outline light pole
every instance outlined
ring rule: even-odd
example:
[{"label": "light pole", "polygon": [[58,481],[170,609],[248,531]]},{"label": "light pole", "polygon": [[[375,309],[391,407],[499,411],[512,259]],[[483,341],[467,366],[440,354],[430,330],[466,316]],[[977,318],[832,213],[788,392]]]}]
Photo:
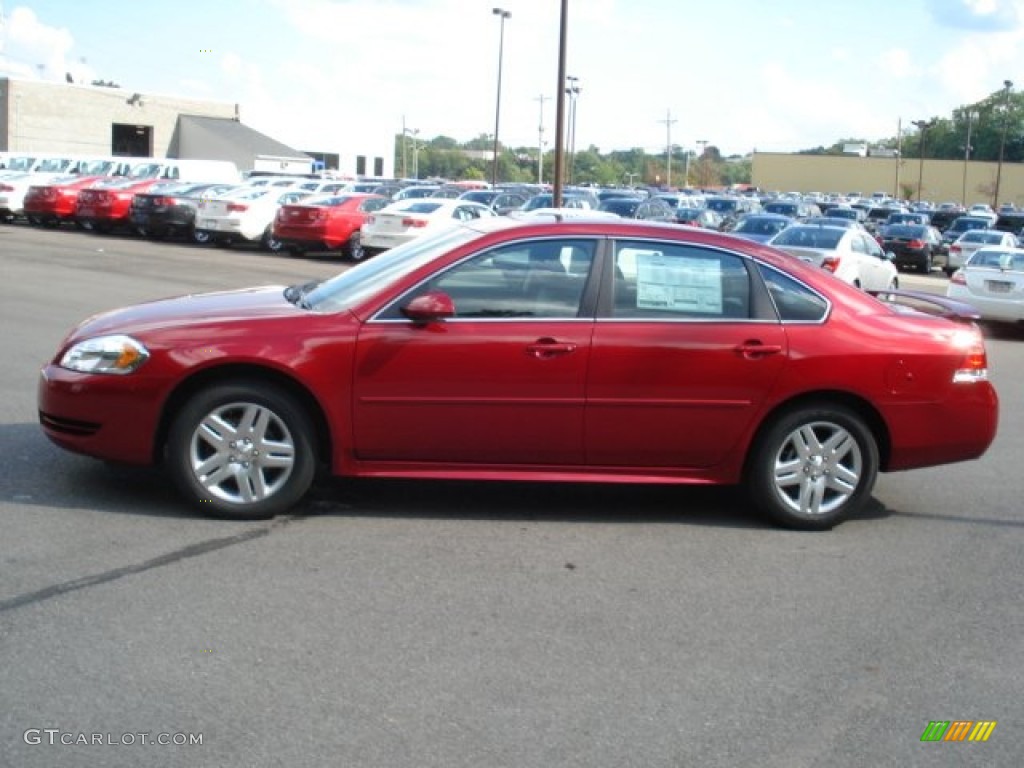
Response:
[{"label": "light pole", "polygon": [[927,130],[933,126],[935,121],[915,120],[912,124],[919,129],[919,173],[917,197],[917,202],[920,203],[922,198],[923,178],[923,166],[925,146]]},{"label": "light pole", "polygon": [[967,200],[966,193],[968,166],[972,149],[971,142],[972,121],[976,114],[970,108],[964,113],[967,121],[966,128],[966,139],[964,149],[965,149],[962,179],[962,204],[966,209],[967,205]]},{"label": "light pole", "polygon": [[[407,136],[412,135],[413,171],[413,177],[418,180],[418,159],[419,145],[417,137],[420,131],[416,129],[403,128],[403,134]],[[403,147],[404,145],[404,137],[403,139]]]},{"label": "light pole", "polygon": [[671,190],[671,164],[672,154],[671,131],[671,126],[678,121],[672,118],[670,109],[666,111],[666,119],[659,121],[666,125],[666,178],[667,176],[666,185]]},{"label": "light pole", "polygon": [[538,159],[537,184],[543,184],[543,159],[544,137],[544,127],[543,114],[544,102],[550,98],[542,95],[535,98],[539,103],[540,107],[538,137]]},{"label": "light pole", "polygon": [[581,90],[579,83],[579,78],[574,76],[567,76],[566,80],[568,84],[565,88],[565,93],[570,96],[569,113],[570,133],[569,148],[569,154],[567,182],[570,186],[573,182],[576,138],[576,117],[577,111],[576,104],[577,98]]},{"label": "light pole", "polygon": [[689,180],[690,164],[692,151],[687,148],[685,151],[685,165],[684,182],[683,189],[689,188]]},{"label": "light pole", "polygon": [[697,140],[695,143],[699,146],[701,151],[698,161],[700,165],[698,176],[699,183],[699,187],[703,189],[706,184],[705,177],[705,172],[706,160],[705,156],[706,147],[709,142],[708,140]]},{"label": "light pole", "polygon": [[497,88],[495,116],[494,144],[492,166],[492,186],[497,185],[497,178],[499,143],[499,134],[500,112],[502,77],[503,49],[504,26],[505,20],[512,15],[509,11],[495,7],[491,12],[499,17],[500,23],[497,80]]},{"label": "light pole", "polygon": [[1005,147],[1007,128],[1009,120],[1010,103],[1009,105],[1010,94],[1013,84],[1011,80],[1004,80],[1004,110],[997,169],[997,173],[992,202],[992,208],[997,210],[1001,181],[1001,176]]}]

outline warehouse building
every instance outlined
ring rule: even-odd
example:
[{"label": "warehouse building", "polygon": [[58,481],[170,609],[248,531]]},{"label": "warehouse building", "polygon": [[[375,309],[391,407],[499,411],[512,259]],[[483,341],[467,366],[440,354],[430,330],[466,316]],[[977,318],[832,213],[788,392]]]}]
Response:
[{"label": "warehouse building", "polygon": [[75,155],[161,157],[234,161],[240,170],[265,170],[292,171],[323,167],[349,175],[391,176],[394,172],[391,147],[377,148],[377,152],[322,150],[307,155],[242,123],[239,104],[142,93],[120,88],[8,78],[0,78],[0,152],[42,152]]}]

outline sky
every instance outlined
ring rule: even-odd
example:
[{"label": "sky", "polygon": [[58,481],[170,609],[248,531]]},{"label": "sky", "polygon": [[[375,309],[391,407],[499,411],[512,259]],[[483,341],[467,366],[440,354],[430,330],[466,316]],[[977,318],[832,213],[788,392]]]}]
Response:
[{"label": "sky", "polygon": [[[542,124],[546,151],[555,145],[561,0],[44,0],[0,1],[0,75],[63,82],[67,72],[77,81],[112,80],[128,91],[239,103],[242,122],[300,150],[342,151],[347,136],[417,131],[420,140],[445,135],[463,142],[494,131],[499,63],[501,59],[500,141],[512,147],[538,147]],[[789,152],[856,138],[872,141],[891,137],[917,119],[948,116],[956,107],[982,99],[1016,78],[1024,89],[1024,0],[567,0],[566,74],[577,78],[576,149],[664,151],[668,143],[695,150],[703,140],[726,155],[758,151]],[[497,3],[510,14],[503,23],[493,11]]]}]

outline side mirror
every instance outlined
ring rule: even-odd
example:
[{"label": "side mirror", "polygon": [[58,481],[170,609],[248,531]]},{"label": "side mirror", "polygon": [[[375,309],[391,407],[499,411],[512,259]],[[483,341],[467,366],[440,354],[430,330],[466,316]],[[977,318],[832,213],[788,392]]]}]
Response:
[{"label": "side mirror", "polygon": [[441,291],[430,291],[411,299],[401,310],[405,317],[418,324],[425,324],[455,317],[455,306],[451,296]]}]

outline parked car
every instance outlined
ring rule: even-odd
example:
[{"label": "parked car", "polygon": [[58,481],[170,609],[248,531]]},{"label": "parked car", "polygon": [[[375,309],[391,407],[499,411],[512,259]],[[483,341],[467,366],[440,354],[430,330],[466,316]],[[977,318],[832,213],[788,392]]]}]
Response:
[{"label": "parked car", "polygon": [[1014,248],[1018,246],[1017,238],[1010,233],[986,229],[974,229],[963,233],[957,240],[950,245],[945,273],[951,276],[956,270],[964,265],[971,254],[981,248],[992,246],[1003,248]]},{"label": "parked car", "polygon": [[878,243],[870,234],[856,229],[821,226],[810,224],[800,224],[785,228],[768,243],[802,260],[821,267],[848,283],[869,292],[897,289],[899,284],[898,272],[890,255],[886,254]]},{"label": "parked car", "polygon": [[758,242],[766,242],[772,238],[795,221],[791,216],[766,212],[758,214],[750,214],[741,219],[735,227],[731,230],[731,234]]},{"label": "parked car", "polygon": [[217,197],[200,199],[196,214],[196,237],[201,242],[210,242],[216,245],[227,246],[239,243],[257,243],[263,248],[276,252],[282,249],[282,244],[273,238],[273,223],[279,206],[297,202],[309,196],[308,192],[294,188],[264,187],[240,187],[230,193]]},{"label": "parked car", "polygon": [[870,499],[877,474],[975,459],[984,454],[997,433],[998,399],[988,373],[985,341],[968,307],[934,295],[929,304],[949,318],[876,299],[785,253],[737,238],[689,228],[612,219],[554,222],[493,216],[419,238],[322,282],[213,293],[159,301],[95,316],[70,331],[40,374],[37,409],[44,434],[64,448],[114,462],[161,464],[196,511],[228,518],[266,518],[290,509],[306,494],[319,464],[341,476],[745,485],[751,504],[784,526],[824,530],[859,512]]},{"label": "parked car", "polygon": [[943,233],[955,220],[965,214],[965,210],[962,206],[952,203],[942,203],[935,211],[931,212],[929,219],[929,223]]},{"label": "parked car", "polygon": [[529,198],[525,193],[504,191],[499,189],[491,189],[489,190],[472,190],[463,192],[459,198],[487,206],[498,215],[506,215],[515,210],[520,210]]},{"label": "parked car", "polygon": [[481,204],[457,199],[433,198],[397,201],[368,216],[361,229],[361,244],[364,257],[372,256],[436,230],[449,228],[461,222],[497,216],[490,208]]},{"label": "parked car", "polygon": [[[596,210],[599,204],[586,195],[566,192],[562,195],[562,207],[567,208],[580,208]],[[550,193],[539,193],[529,198],[523,205],[520,210],[525,211],[529,211],[541,208],[549,208],[553,207],[554,196]]]},{"label": "parked car", "polygon": [[440,190],[440,185],[411,185],[405,187],[394,194],[392,199],[396,202],[402,200],[432,197],[434,193]]},{"label": "parked car", "polygon": [[941,233],[935,228],[929,225],[910,223],[897,223],[884,226],[878,233],[878,239],[883,250],[892,253],[897,268],[913,268],[930,275],[936,260],[947,269],[947,252],[943,244]]},{"label": "parked car", "polygon": [[29,188],[35,183],[36,175],[28,173],[14,173],[0,178],[0,219],[9,221],[24,214],[24,198]]},{"label": "parked car", "polygon": [[154,177],[140,179],[131,177],[113,177],[94,182],[79,192],[75,212],[75,220],[85,228],[98,233],[105,233],[119,227],[130,225],[131,203],[135,194],[158,189],[172,188],[176,183]]},{"label": "parked car", "polygon": [[675,220],[675,212],[667,203],[657,198],[642,198],[612,197],[606,199],[599,205],[598,210],[612,213],[623,218],[627,218],[668,222]]},{"label": "parked car", "polygon": [[976,308],[983,319],[996,322],[1017,323],[1024,321],[1024,249],[999,246],[985,246],[972,254],[964,265],[953,274],[947,288],[947,296],[967,303]]},{"label": "parked car", "polygon": [[1015,210],[1011,211],[1001,212],[997,219],[993,229],[1012,233],[1020,238],[1024,233],[1024,211]]},{"label": "parked car", "polygon": [[293,252],[341,250],[348,259],[359,262],[363,257],[360,230],[369,215],[387,206],[391,202],[383,196],[369,194],[348,193],[325,197],[311,197],[298,202],[282,205],[275,216],[273,228],[273,238],[281,243],[284,248]]},{"label": "parked car", "polygon": [[[196,240],[195,218],[200,202],[237,189],[239,185],[208,183],[183,183],[162,187],[158,189],[135,194],[132,199],[129,216],[131,224],[139,233],[154,239],[162,239],[169,236],[180,236]],[[205,242],[201,237],[199,241]]]},{"label": "parked car", "polygon": [[976,229],[991,229],[991,223],[987,217],[960,216],[955,219],[942,233],[943,237],[943,241],[947,248],[963,234],[968,231]]},{"label": "parked car", "polygon": [[823,216],[829,218],[839,218],[848,219],[862,224],[866,220],[867,212],[864,208],[857,208],[847,205],[836,205],[828,207],[828,209],[823,211]]},{"label": "parked car", "polygon": [[723,231],[731,230],[745,214],[757,212],[761,209],[758,201],[745,197],[712,196],[705,199],[705,207],[718,213],[722,220],[719,228]]},{"label": "parked car", "polygon": [[676,209],[675,214],[675,219],[678,224],[695,227],[720,231],[723,223],[723,218],[721,214],[709,208],[691,208],[681,207]]},{"label": "parked car", "polygon": [[815,204],[809,203],[799,200],[773,200],[763,204],[762,208],[763,212],[787,216],[792,219],[801,218],[808,218],[822,215],[820,208]]},{"label": "parked car", "polygon": [[66,176],[29,187],[23,200],[23,206],[26,217],[30,224],[55,227],[64,222],[71,221],[81,226],[75,219],[78,200],[81,191],[109,177],[82,176]]},{"label": "parked car", "polygon": [[890,214],[882,226],[886,226],[898,224],[907,224],[930,225],[930,214],[921,211],[909,212],[899,212],[897,211]]},{"label": "parked car", "polygon": [[974,217],[987,218],[989,221],[989,226],[993,226],[998,218],[998,214],[994,211],[990,205],[982,203],[971,204],[966,215]]}]

